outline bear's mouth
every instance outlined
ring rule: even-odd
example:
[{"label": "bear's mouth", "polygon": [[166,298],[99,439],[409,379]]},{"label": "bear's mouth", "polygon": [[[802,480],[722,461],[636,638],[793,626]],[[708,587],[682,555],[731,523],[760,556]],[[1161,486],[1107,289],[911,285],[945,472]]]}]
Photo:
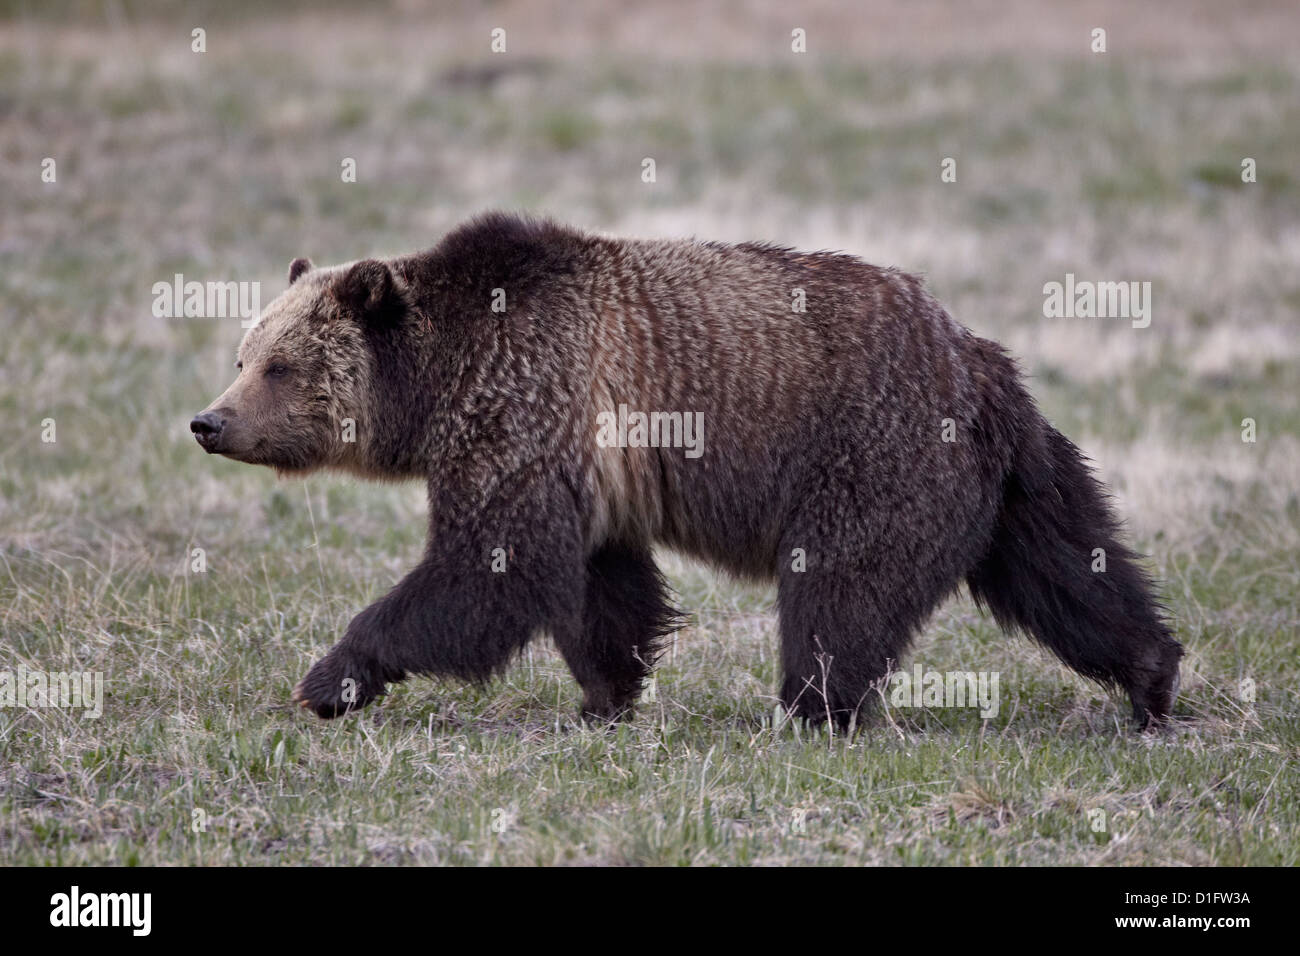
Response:
[{"label": "bear's mouth", "polygon": [[208,454],[218,454],[236,461],[257,464],[256,454],[259,448],[265,442],[259,441],[251,447],[242,447],[239,438],[239,429],[234,427],[230,417],[221,411],[201,413],[192,420],[190,427],[199,446]]},{"label": "bear's mouth", "polygon": [[247,464],[267,464],[263,457],[258,454],[259,448],[262,444],[261,442],[251,448],[243,448],[233,447],[229,441],[218,444],[214,449],[209,449],[210,453],[215,453],[232,460]]}]

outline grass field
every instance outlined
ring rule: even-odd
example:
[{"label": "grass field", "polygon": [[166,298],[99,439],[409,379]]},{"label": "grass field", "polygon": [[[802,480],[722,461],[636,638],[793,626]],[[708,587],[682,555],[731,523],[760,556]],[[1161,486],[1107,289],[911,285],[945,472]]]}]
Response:
[{"label": "grass field", "polygon": [[[1048,20],[953,3],[948,17],[887,3],[855,20],[850,5],[814,4],[803,23],[766,6],[750,19],[692,21],[689,4],[640,5],[627,22],[558,4],[455,6],[245,20],[204,6],[201,18],[146,18],[134,4],[71,4],[67,18],[5,4],[0,44],[0,671],[102,671],[106,695],[100,719],[57,708],[0,708],[0,863],[233,864],[372,863],[552,864],[1300,864],[1300,64],[1286,46],[1300,31],[1300,14],[1283,1],[1233,11],[1195,2],[1166,26],[1103,2]],[[1046,414],[1095,458],[1158,576],[1186,655],[1176,723],[1162,736],[1129,731],[1126,702],[1085,683],[1021,638],[1007,638],[963,596],[933,617],[908,666],[1000,673],[1003,705],[991,720],[968,709],[881,709],[855,738],[819,735],[780,720],[773,597],[666,554],[664,563],[689,617],[636,721],[606,732],[577,723],[578,689],[548,640],[538,640],[505,678],[483,689],[414,679],[359,718],[324,725],[291,706],[289,690],[359,611],[417,561],[424,539],[424,490],[321,475],[296,483],[200,452],[187,421],[229,382],[239,321],[154,318],[152,284],[172,278],[260,281],[269,302],[295,255],[326,263],[422,248],[459,220],[488,206],[531,210],[608,232],[829,246],[920,273],[959,320],[1017,353]],[[1043,318],[1043,287],[1065,277],[1152,282],[1153,322]],[[1089,53],[1089,28],[1109,25],[1109,53]],[[507,54],[489,54],[489,29],[508,27]],[[206,25],[207,53],[191,52],[191,28]],[[795,26],[808,29],[808,53],[789,50]],[[940,181],[943,158],[956,159],[957,182]],[[351,157],[359,181],[342,183],[339,164]],[[643,158],[656,159],[657,182],[641,181]],[[1257,182],[1241,182],[1243,158],[1256,160]],[[56,160],[56,182],[41,181],[44,158]]]}]

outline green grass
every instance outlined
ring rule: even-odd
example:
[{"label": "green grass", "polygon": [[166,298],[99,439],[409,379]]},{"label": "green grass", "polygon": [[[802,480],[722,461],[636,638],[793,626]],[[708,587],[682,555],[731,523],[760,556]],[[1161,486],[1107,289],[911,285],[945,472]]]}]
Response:
[{"label": "green grass", "polygon": [[[176,55],[166,29],[91,52],[54,31],[0,43],[6,213],[0,240],[0,669],[102,671],[108,692],[101,720],[58,709],[0,709],[0,863],[1300,864],[1300,410],[1294,267],[1300,72],[1290,60],[1244,55],[1196,62],[1161,54],[1096,60],[1006,56],[755,64],[547,58],[501,73],[464,71],[464,59],[312,55],[312,44],[277,50],[251,24],[222,26],[204,59]],[[239,323],[152,318],[150,285],[171,277],[262,280],[267,302],[295,255],[326,263],[426,246],[458,219],[488,206],[522,206],[612,231],[765,239],[852,251],[922,273],[961,321],[1008,344],[1023,361],[1043,410],[1098,460],[1157,575],[1187,655],[1177,719],[1168,735],[1142,736],[1126,728],[1127,704],[1078,679],[1022,639],[1005,637],[963,598],[943,607],[918,641],[913,658],[928,669],[998,671],[1003,698],[992,720],[963,709],[882,710],[852,739],[812,733],[773,714],[779,676],[772,594],[664,556],[690,618],[634,722],[608,731],[578,724],[576,687],[548,640],[538,640],[502,680],[481,688],[415,679],[359,718],[323,725],[291,705],[288,691],[361,610],[417,560],[423,544],[423,490],[322,476],[294,484],[197,451],[186,422],[227,384]],[[1153,325],[1042,319],[1041,285],[1065,274],[1154,283]],[[38,182],[41,157],[58,159],[58,185]],[[1239,182],[1243,155],[1259,161],[1259,183]],[[958,158],[958,183],[939,182],[942,157]],[[357,158],[359,182],[339,182],[342,157]],[[1258,443],[1240,442],[1241,418],[1259,421]],[[659,182],[640,182],[642,157],[656,158]],[[207,572],[188,572],[191,549],[205,550]],[[56,419],[57,442],[40,442],[43,419]],[[352,23],[309,27],[352,34]]]}]

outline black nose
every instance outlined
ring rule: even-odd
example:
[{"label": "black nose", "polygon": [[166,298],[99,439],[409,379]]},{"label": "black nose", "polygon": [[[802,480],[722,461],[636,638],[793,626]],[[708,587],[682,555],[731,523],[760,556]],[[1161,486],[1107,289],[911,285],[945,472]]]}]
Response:
[{"label": "black nose", "polygon": [[201,443],[205,445],[215,439],[220,433],[224,424],[224,420],[214,412],[209,411],[200,414],[193,419],[190,424],[191,431]]}]

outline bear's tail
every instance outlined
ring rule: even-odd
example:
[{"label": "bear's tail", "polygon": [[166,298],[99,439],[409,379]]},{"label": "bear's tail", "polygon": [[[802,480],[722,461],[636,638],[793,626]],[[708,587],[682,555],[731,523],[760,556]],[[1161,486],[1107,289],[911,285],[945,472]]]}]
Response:
[{"label": "bear's tail", "polygon": [[1080,450],[1045,420],[1016,382],[1009,391],[1022,400],[1011,409],[985,407],[985,414],[1000,418],[998,431],[1014,440],[1009,473],[1003,485],[1001,506],[989,551],[966,576],[975,602],[989,609],[1005,629],[1021,628],[1077,672],[1104,685],[1127,689],[1138,724],[1144,728],[1162,723],[1172,710],[1179,684],[1179,663],[1183,650],[1165,622],[1150,578],[1137,562],[1137,555],[1121,542],[1120,523],[1110,505],[1106,490],[1091,472]]}]

